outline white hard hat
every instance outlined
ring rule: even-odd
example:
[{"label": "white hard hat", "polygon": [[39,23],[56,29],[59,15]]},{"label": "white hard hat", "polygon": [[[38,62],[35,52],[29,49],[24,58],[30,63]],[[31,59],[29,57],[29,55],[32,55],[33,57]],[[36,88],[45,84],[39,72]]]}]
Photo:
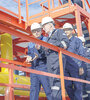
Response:
[{"label": "white hard hat", "polygon": [[67,29],[68,28],[73,29],[73,27],[70,23],[66,23],[63,25],[63,29]]},{"label": "white hard hat", "polygon": [[77,37],[83,42],[85,42],[85,38],[83,36],[79,36],[81,37]]},{"label": "white hard hat", "polygon": [[50,22],[54,23],[54,20],[50,17],[44,17],[42,20],[42,25],[47,24],[45,23],[50,23]]},{"label": "white hard hat", "polygon": [[37,29],[42,28],[40,24],[38,23],[33,23],[31,26],[31,31]]}]

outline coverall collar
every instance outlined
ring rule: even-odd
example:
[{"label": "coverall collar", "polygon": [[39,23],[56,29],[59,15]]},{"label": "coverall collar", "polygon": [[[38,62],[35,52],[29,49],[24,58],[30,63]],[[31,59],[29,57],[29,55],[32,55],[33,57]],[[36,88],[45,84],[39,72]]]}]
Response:
[{"label": "coverall collar", "polygon": [[74,39],[74,36],[73,36],[68,40],[71,41]]},{"label": "coverall collar", "polygon": [[53,32],[52,30],[49,34],[49,36],[50,38],[52,34],[55,29],[54,27]]},{"label": "coverall collar", "polygon": [[41,35],[41,36],[37,38],[41,40],[42,40],[43,36]]}]

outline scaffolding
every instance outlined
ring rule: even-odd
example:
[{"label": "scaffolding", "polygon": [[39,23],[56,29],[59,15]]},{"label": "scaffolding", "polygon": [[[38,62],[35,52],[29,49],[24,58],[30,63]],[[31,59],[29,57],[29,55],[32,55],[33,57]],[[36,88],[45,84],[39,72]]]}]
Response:
[{"label": "scaffolding", "polygon": [[[5,94],[5,100],[22,100],[20,99],[15,99],[14,94],[14,89],[17,88],[26,89],[30,89],[30,86],[28,85],[21,85],[15,84],[13,80],[14,80],[13,75],[13,70],[18,70],[23,71],[27,73],[33,73],[47,76],[51,77],[60,78],[61,80],[62,98],[62,100],[66,100],[65,91],[64,80],[71,80],[90,84],[90,81],[82,80],[64,76],[63,69],[62,57],[62,53],[66,55],[70,56],[83,61],[90,63],[90,60],[88,59],[72,53],[63,49],[47,43],[37,39],[33,37],[31,33],[30,26],[33,22],[37,22],[40,23],[43,17],[49,16],[53,18],[55,22],[56,26],[56,28],[63,28],[61,27],[65,24],[64,23],[68,22],[74,25],[74,26],[76,25],[78,36],[82,36],[83,35],[82,28],[82,22],[84,22],[86,26],[89,33],[89,38],[90,36],[90,13],[87,12],[85,5],[87,5],[90,10],[90,7],[89,0],[82,0],[83,4],[83,8],[76,4],[72,4],[70,0],[67,1],[69,2],[63,5],[61,1],[62,0],[58,0],[58,5],[56,6],[54,0],[47,0],[42,2],[42,0],[37,0],[33,2],[29,3],[28,4],[28,0],[26,0],[26,21],[24,21],[22,16],[21,15],[21,9],[22,3],[18,0],[19,1],[14,0],[18,5],[18,14],[15,13],[1,6],[0,7],[0,35],[7,33],[13,36],[17,37],[17,38],[12,40],[13,42],[13,56],[17,58],[17,60],[16,61],[2,58],[0,58],[1,63],[2,62],[6,62],[9,64],[0,63],[0,67],[7,68],[8,68],[9,82],[10,83],[0,83],[0,86],[4,86],[7,87],[4,94]],[[19,56],[26,55],[28,49],[20,46],[15,45],[17,44],[26,42],[31,42],[36,43],[40,45],[51,49],[57,52],[58,52],[59,56],[60,70],[60,75],[57,75],[45,72],[38,71],[36,70],[28,69],[29,65],[25,63],[25,59],[24,57],[22,58]],[[32,10],[28,7],[38,2],[40,2],[39,5],[42,9],[42,12],[39,13],[34,15],[29,16],[29,12]],[[21,99],[26,100],[26,96]],[[18,65],[20,65],[23,67],[18,67]],[[8,90],[8,94],[7,92]]]}]

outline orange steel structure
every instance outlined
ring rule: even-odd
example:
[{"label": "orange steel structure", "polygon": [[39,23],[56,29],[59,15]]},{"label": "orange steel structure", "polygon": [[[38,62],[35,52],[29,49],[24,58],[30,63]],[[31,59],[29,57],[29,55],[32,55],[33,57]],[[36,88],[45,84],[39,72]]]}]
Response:
[{"label": "orange steel structure", "polygon": [[[85,3],[84,0],[82,0],[83,4],[83,8],[82,8],[76,4],[72,5],[71,2],[71,0],[67,0],[70,1],[66,4],[62,5],[62,4],[61,0],[58,0],[58,5],[59,6],[55,7],[54,0],[47,0],[43,2],[40,3],[40,5],[42,8],[42,12],[31,16],[29,16],[29,8],[28,6],[37,2],[41,1],[43,0],[37,0],[34,2],[28,4],[28,0],[26,0],[26,21],[27,22],[23,21],[23,17],[21,15],[21,5],[20,0],[17,1],[18,5],[18,9],[19,13],[18,15],[13,12],[10,11],[5,8],[4,8],[0,6],[0,34],[4,34],[6,32],[14,36],[19,37],[13,40],[13,46],[14,50],[13,55],[18,58],[18,61],[14,61],[6,59],[0,58],[0,61],[3,61],[8,62],[8,66],[7,64],[0,63],[0,67],[8,68],[9,70],[9,84],[0,83],[0,86],[5,86],[7,87],[5,96],[5,100],[21,100],[21,99],[20,98],[16,99],[14,98],[14,94],[13,92],[14,88],[18,88],[29,89],[30,87],[31,86],[23,85],[14,84],[13,79],[13,70],[18,70],[30,73],[34,73],[38,74],[43,75],[59,78],[61,79],[62,98],[62,100],[66,100],[65,93],[64,79],[69,80],[77,81],[79,82],[86,83],[90,84],[90,81],[86,81],[84,80],[67,77],[64,76],[63,69],[62,57],[62,53],[73,57],[86,62],[89,63],[90,63],[90,60],[72,53],[67,51],[63,49],[47,43],[37,39],[32,36],[30,29],[30,25],[34,22],[38,22],[40,23],[42,18],[46,16],[50,16],[54,19],[56,26],[56,28],[60,28],[62,27],[64,23],[69,22],[74,25],[76,24],[77,28],[78,37],[79,35],[80,37],[83,33],[82,34],[82,29],[81,25],[82,21],[84,22],[89,32],[89,36],[90,34],[90,13],[87,12],[85,7]],[[51,49],[58,52],[59,54],[60,71],[60,75],[57,75],[49,73],[38,71],[30,69],[28,69],[26,68],[31,66],[29,65],[28,65],[24,62],[25,60],[25,58],[21,58],[19,57],[23,54],[25,55],[27,51],[27,48],[25,48],[15,45],[19,43],[24,43],[22,42],[33,42],[39,44],[43,46]],[[62,16],[70,14],[74,16],[74,18],[62,18]],[[90,5],[88,1],[89,0],[86,0],[87,5],[90,9]],[[20,65],[25,67],[19,67],[16,65]],[[46,2],[48,6],[43,5],[45,4]],[[61,22],[60,21],[60,20],[66,20]],[[7,90],[9,91],[7,95]],[[22,99],[22,100],[26,100],[27,99]],[[23,34],[26,33],[28,34]]]}]

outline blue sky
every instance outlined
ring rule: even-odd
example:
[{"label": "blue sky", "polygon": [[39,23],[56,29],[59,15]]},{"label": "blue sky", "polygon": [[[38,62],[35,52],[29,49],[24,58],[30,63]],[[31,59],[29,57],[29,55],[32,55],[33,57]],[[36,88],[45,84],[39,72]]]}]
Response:
[{"label": "blue sky", "polygon": [[[16,13],[18,13],[18,5],[15,1],[14,3],[14,0],[0,0],[0,6],[2,6]],[[29,9],[29,15],[32,15],[38,13],[42,11],[41,7],[39,5],[40,2],[39,2],[35,4],[33,4],[30,6],[29,7],[30,11]],[[21,0],[21,2],[23,5],[21,7],[21,11],[22,11],[21,15],[25,17],[26,16],[25,9],[26,11],[25,0]],[[29,2],[29,3],[33,1],[37,1],[35,0],[28,0]],[[59,0],[53,0],[55,1],[55,5],[57,5],[57,1]],[[90,12],[90,9],[86,6],[88,12]],[[90,0],[88,0],[89,2],[90,4]],[[46,0],[41,0],[44,1]],[[19,0],[17,0],[17,1],[18,1]],[[46,5],[47,5],[47,4],[46,3]],[[25,18],[24,17],[24,19],[25,19]]]}]

